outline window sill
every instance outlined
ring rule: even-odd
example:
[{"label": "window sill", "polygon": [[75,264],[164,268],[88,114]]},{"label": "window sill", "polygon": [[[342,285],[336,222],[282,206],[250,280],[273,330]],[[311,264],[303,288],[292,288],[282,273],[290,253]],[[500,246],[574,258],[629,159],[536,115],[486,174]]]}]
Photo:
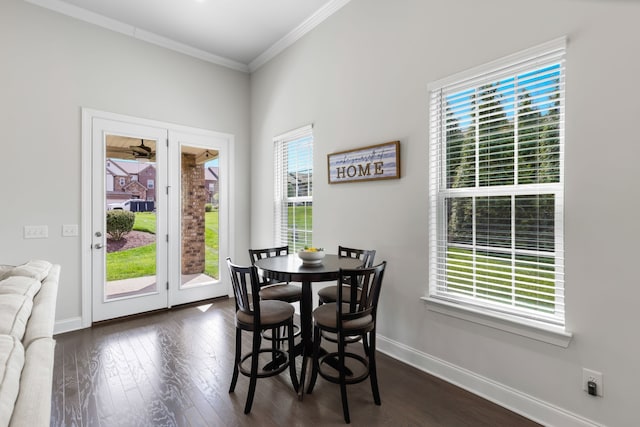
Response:
[{"label": "window sill", "polygon": [[432,297],[422,297],[426,304],[428,309],[435,312],[465,320],[493,328],[565,348],[567,348],[572,338],[572,334],[561,328],[535,321],[522,319],[512,316],[501,314],[484,312],[478,309],[461,305]]}]

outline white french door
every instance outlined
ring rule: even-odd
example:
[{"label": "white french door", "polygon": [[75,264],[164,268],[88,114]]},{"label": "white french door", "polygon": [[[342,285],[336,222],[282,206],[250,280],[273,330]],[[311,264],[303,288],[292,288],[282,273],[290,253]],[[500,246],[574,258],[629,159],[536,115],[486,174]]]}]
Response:
[{"label": "white french door", "polygon": [[83,185],[84,206],[91,211],[83,216],[83,241],[89,249],[83,256],[83,277],[90,278],[90,285],[82,289],[92,297],[83,299],[83,324],[87,325],[87,316],[93,322],[159,309],[230,294],[227,276],[221,273],[222,262],[228,254],[229,204],[228,200],[229,150],[230,135],[88,110],[83,110],[83,136],[85,168],[90,159],[90,172],[83,172],[84,177],[90,176],[92,183]]},{"label": "white french door", "polygon": [[176,130],[169,130],[169,211],[171,212],[169,226],[169,260],[168,264],[169,284],[169,299],[171,306],[230,294],[230,288],[222,269],[228,246],[228,223],[226,195],[228,168],[228,156],[220,155],[225,139],[209,134],[201,134]]}]

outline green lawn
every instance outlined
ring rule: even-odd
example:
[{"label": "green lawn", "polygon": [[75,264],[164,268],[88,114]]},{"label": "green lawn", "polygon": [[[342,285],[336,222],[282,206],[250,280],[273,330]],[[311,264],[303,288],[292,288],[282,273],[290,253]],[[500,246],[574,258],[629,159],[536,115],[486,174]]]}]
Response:
[{"label": "green lawn", "polygon": [[[302,205],[296,206],[288,206],[288,223],[290,227],[288,234],[287,242],[291,250],[294,251],[302,248],[306,246],[312,246],[312,231],[313,227],[312,222],[312,206]],[[295,228],[295,243],[294,241],[294,237],[293,228]]]},{"label": "green lawn", "polygon": [[136,212],[135,215],[135,222],[133,228],[133,230],[151,233],[155,234],[156,230],[156,214],[152,212]]},{"label": "green lawn", "polygon": [[219,226],[218,219],[218,211],[213,211],[211,212],[205,212],[205,273],[210,276],[215,278],[219,278],[219,255],[218,244],[219,240],[218,227]]},{"label": "green lawn", "polygon": [[[107,281],[156,275],[156,243],[124,251],[108,253],[106,257]],[[205,212],[205,274],[218,279],[219,269],[218,232],[218,212]],[[154,233],[156,228],[156,213],[142,212],[137,212],[133,230]]]},{"label": "green lawn", "polygon": [[296,228],[301,229],[308,230],[312,230],[312,206],[288,206],[288,223],[291,224],[295,223]]},{"label": "green lawn", "polygon": [[107,281],[119,280],[138,277],[151,276],[156,274],[156,243],[123,251],[107,253]]},{"label": "green lawn", "polygon": [[[447,277],[448,289],[482,298],[524,306],[546,312],[552,312],[554,308],[555,297],[553,293],[554,283],[553,258],[547,257],[517,256],[512,267],[512,261],[509,255],[494,253],[482,255],[476,253],[474,266],[474,257],[471,250],[449,247],[447,257]],[[513,279],[516,283],[515,288],[511,285]],[[474,288],[474,270],[476,284]]]}]

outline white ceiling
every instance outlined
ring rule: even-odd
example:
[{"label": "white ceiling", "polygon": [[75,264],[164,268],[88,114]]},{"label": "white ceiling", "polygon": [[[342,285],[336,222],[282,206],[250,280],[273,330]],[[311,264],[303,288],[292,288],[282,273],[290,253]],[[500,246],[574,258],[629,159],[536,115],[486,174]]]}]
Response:
[{"label": "white ceiling", "polygon": [[221,65],[246,72],[255,70],[351,0],[24,0],[31,3],[98,25]]}]

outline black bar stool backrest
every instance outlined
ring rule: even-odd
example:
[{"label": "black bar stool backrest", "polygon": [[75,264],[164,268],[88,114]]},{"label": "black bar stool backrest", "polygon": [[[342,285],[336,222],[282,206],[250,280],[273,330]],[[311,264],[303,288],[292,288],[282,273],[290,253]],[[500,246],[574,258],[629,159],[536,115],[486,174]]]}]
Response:
[{"label": "black bar stool backrest", "polygon": [[260,317],[260,313],[259,280],[256,266],[242,266],[234,264],[227,257],[227,262],[232,284],[235,297],[235,301],[236,309],[252,316],[257,327]]},{"label": "black bar stool backrest", "polygon": [[[337,302],[341,302],[348,303],[348,311],[344,313],[344,304],[336,304],[338,319],[340,319],[344,322],[371,315],[375,322],[377,307],[386,265],[386,260],[377,266],[358,269],[341,269],[339,281],[342,283],[358,283],[358,287],[348,287],[338,286],[338,297]],[[343,294],[345,291],[349,292],[349,297]],[[339,329],[341,324],[340,320],[337,322]]]},{"label": "black bar stool backrest", "polygon": [[[283,256],[289,254],[289,246],[281,246],[279,247],[266,248],[258,249],[248,249],[251,263],[253,266],[257,260],[278,256]],[[259,276],[260,283],[261,287],[269,285],[280,282],[269,279]]]}]

